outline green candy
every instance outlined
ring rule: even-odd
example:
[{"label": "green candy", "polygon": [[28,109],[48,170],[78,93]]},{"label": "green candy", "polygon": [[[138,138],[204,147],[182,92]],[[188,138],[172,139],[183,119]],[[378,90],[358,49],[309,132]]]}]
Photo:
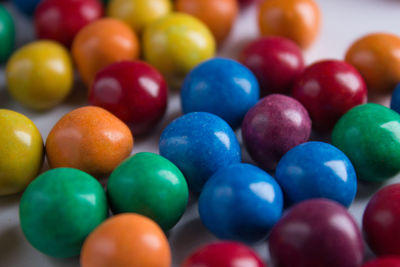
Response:
[{"label": "green candy", "polygon": [[2,62],[6,61],[11,54],[14,48],[15,42],[15,28],[13,20],[9,12],[5,9],[3,5],[0,4],[0,62]]},{"label": "green candy", "polygon": [[139,153],[129,158],[119,165],[112,173],[108,181],[107,190],[111,208],[114,213],[134,212],[148,217],[152,219],[156,222],[166,231],[172,228],[179,220],[185,211],[188,200],[188,187],[185,179],[182,173],[173,163],[161,156],[156,154],[144,152],[145,153]]},{"label": "green candy", "polygon": [[358,177],[363,180],[381,182],[396,175],[400,170],[400,115],[394,111],[381,105],[375,104],[365,104],[355,107],[348,112],[336,123],[332,136],[332,144],[344,152],[351,160],[357,172]]},{"label": "green candy", "polygon": [[75,256],[80,254],[81,247],[86,237],[101,223],[107,218],[108,209],[106,196],[103,188],[97,180],[88,174],[77,169],[65,168],[51,169],[38,177],[28,186],[21,199],[20,204],[20,222],[23,233],[29,242],[37,249],[43,253],[53,257],[62,258]]}]

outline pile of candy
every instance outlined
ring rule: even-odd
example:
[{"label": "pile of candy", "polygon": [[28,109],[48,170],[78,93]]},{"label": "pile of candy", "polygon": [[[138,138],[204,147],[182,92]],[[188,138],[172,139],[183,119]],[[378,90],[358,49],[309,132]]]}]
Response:
[{"label": "pile of candy", "polygon": [[[182,263],[182,267],[255,267],[268,266],[247,245],[267,241],[274,267],[400,267],[400,184],[390,185],[377,192],[370,201],[363,216],[363,227],[367,243],[378,259],[364,264],[364,246],[361,230],[347,209],[354,200],[357,190],[357,179],[372,182],[382,182],[400,173],[400,93],[400,37],[384,33],[371,34],[356,41],[348,50],[344,60],[324,60],[305,67],[302,50],[310,46],[319,34],[321,15],[315,0],[271,0],[257,1],[217,0],[93,0],[12,0],[12,4],[33,21],[38,41],[27,44],[15,51],[15,28],[13,18],[0,3],[0,61],[6,63],[6,86],[13,99],[27,108],[43,112],[61,103],[73,89],[75,66],[80,79],[88,88],[88,106],[73,110],[62,117],[53,127],[44,144],[40,132],[29,118],[10,110],[0,109],[0,192],[2,196],[23,192],[20,202],[20,225],[26,238],[37,250],[52,257],[65,258],[80,255],[81,267],[171,267],[171,253],[166,233],[176,225],[186,210],[190,190],[197,199],[200,217],[205,227],[222,241],[199,248]],[[245,46],[236,60],[214,57],[217,49],[227,37],[241,8],[251,2],[258,2],[258,20],[261,37]],[[149,134],[165,115],[169,88],[180,88],[183,115],[170,123],[162,132],[159,142],[160,155],[142,151],[131,156],[135,137]],[[240,128],[245,149],[258,166],[243,163],[240,143],[234,131]],[[390,109],[382,105],[366,102],[394,92]],[[331,135],[331,143],[310,140],[311,131]],[[51,169],[40,174],[45,157]],[[98,179],[108,177],[106,191]]]}]

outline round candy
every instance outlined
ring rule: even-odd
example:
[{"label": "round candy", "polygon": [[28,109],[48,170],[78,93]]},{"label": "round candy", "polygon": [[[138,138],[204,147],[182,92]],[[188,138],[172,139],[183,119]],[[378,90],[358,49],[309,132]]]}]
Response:
[{"label": "round candy", "polygon": [[106,221],[93,231],[86,240],[82,249],[81,258],[81,267],[100,267],[132,266],[150,267],[154,266],[161,267],[171,267],[171,260],[170,249],[167,238],[157,224],[144,216],[128,213],[115,216]]},{"label": "round candy", "polygon": [[308,67],[296,81],[294,85],[292,93],[293,97],[303,104],[310,114],[315,129],[322,131],[331,131],[338,119],[344,115],[347,111],[356,106],[367,102],[367,87],[362,77],[354,67],[342,61],[334,60],[326,60],[314,64]]},{"label": "round candy", "polygon": [[345,57],[346,61],[356,67],[363,76],[371,93],[375,94],[379,94],[391,92],[400,81],[400,59],[396,54],[400,49],[400,37],[391,34],[381,33],[373,33],[365,36],[355,42],[348,50]]},{"label": "round candy", "polygon": [[267,267],[262,261],[256,253],[250,248],[240,243],[223,241],[221,242],[209,244],[198,249],[194,252],[183,262],[182,267],[231,267],[240,266],[240,263],[243,263],[242,267]]},{"label": "round candy", "polygon": [[400,223],[400,207],[398,203],[400,203],[400,184],[393,184],[382,189],[375,194],[370,200],[365,210],[363,217],[363,228],[368,245],[375,254],[380,255],[400,255],[400,230],[398,226]]},{"label": "round candy", "polygon": [[9,12],[7,10],[1,3],[0,5],[0,45],[1,43],[0,52],[0,62],[2,62],[8,59],[8,58],[11,54],[14,48],[15,42],[15,28],[13,19]]},{"label": "round candy", "polygon": [[33,15],[37,6],[41,0],[12,0],[13,5],[21,12],[24,14],[29,16]]},{"label": "round candy", "polygon": [[296,43],[288,39],[280,37],[264,37],[252,42],[244,48],[240,55],[240,61],[250,69],[256,76],[260,84],[262,96],[271,93],[280,93],[284,94],[289,92],[295,80],[304,71],[304,61],[302,52]]},{"label": "round candy", "polygon": [[103,14],[103,8],[101,4],[98,0],[42,0],[35,11],[35,16],[34,20],[37,37],[41,39],[50,39],[59,42],[68,47],[71,46],[73,40],[77,33],[86,25],[100,18]]},{"label": "round candy", "polygon": [[400,82],[395,88],[395,89],[392,94],[390,106],[391,110],[392,109],[398,113],[400,113]]},{"label": "round candy", "polygon": [[283,95],[273,94],[260,100],[246,115],[243,121],[242,128],[242,132],[243,140],[248,151],[253,160],[257,162],[262,168],[269,170],[275,169],[278,162],[283,155],[292,148],[309,140],[311,129],[311,121],[305,108],[295,99]]},{"label": "round candy", "polygon": [[63,101],[70,92],[72,88],[74,77],[72,62],[67,50],[56,42],[48,41],[37,41],[26,45],[21,48],[12,55],[7,64],[6,70],[6,74],[8,89],[11,95],[18,101],[26,107],[38,110],[42,110],[51,108]]},{"label": "round candy", "polygon": [[357,176],[361,179],[369,181],[382,181],[392,177],[400,171],[400,135],[400,127],[398,127],[400,120],[400,115],[394,111],[381,105],[373,104],[363,104],[352,109],[339,120],[334,129],[332,135],[332,144],[340,149],[349,157],[357,172]]},{"label": "round candy", "polygon": [[99,182],[91,176],[79,170],[66,168],[60,168],[45,172],[33,181],[28,187],[21,198],[19,211],[21,227],[25,236],[34,247],[43,253],[53,257],[65,258],[80,255],[81,247],[85,239],[102,221],[106,219],[108,210],[106,197],[103,188]]},{"label": "round candy", "polygon": [[180,84],[180,82],[193,67],[206,60],[214,56],[215,50],[215,41],[209,29],[199,20],[189,15],[178,13],[173,13],[163,18],[158,20],[148,26],[144,32],[143,39],[144,58],[149,63],[157,68],[166,76],[167,80],[175,85]]},{"label": "round candy", "polygon": [[205,23],[209,28],[213,34],[215,38],[218,43],[222,43],[226,38],[229,34],[235,22],[237,16],[239,7],[238,6],[237,0],[217,0],[219,1],[211,0],[176,0],[176,7],[177,11],[187,13],[192,15],[196,17]]},{"label": "round candy", "polygon": [[316,38],[319,32],[321,21],[321,14],[318,6],[314,0],[269,0],[263,2],[260,6],[258,17],[258,21],[260,29],[262,35],[274,35],[286,37],[297,43],[300,47],[305,48],[309,47]]},{"label": "round candy", "polygon": [[108,15],[115,18],[123,21],[130,25],[137,33],[141,33],[146,26],[170,13],[172,9],[172,5],[170,0],[112,0],[108,6]]},{"label": "round candy", "polygon": [[271,232],[269,239],[269,250],[274,266],[285,267],[339,267],[357,267],[362,264],[364,252],[362,237],[361,233],[355,221],[344,207],[332,201],[320,199],[314,199],[299,203],[289,210],[276,225]]},{"label": "round candy", "polygon": [[43,142],[40,133],[32,121],[23,115],[13,111],[4,109],[0,109],[0,182],[0,196],[13,194],[23,191],[25,188],[38,173],[41,169],[44,157],[43,148]]},{"label": "round candy", "polygon": [[384,257],[373,260],[366,263],[361,267],[400,267],[400,257],[390,256],[386,256],[388,257]]},{"label": "round candy", "polygon": [[234,129],[238,128],[248,110],[256,104],[259,98],[259,86],[256,78],[251,71],[241,64],[231,59],[216,58],[207,61],[194,68],[186,77],[183,84],[181,94],[182,108],[184,113],[202,111],[212,113],[220,117],[230,124]]},{"label": "round candy", "polygon": [[52,168],[63,167],[71,167],[79,169],[95,175],[106,174],[110,172],[129,156],[133,147],[133,137],[128,127],[121,121],[113,115],[102,108],[94,107],[83,107],[74,110],[63,116],[55,125],[49,134],[46,141],[46,153],[49,164]]},{"label": "round candy", "polygon": [[292,149],[283,156],[278,165],[275,174],[275,178],[282,188],[286,198],[291,203],[296,203],[313,198],[327,198],[335,201],[347,207],[351,204],[355,197],[357,190],[357,179],[355,170],[350,161],[345,154],[335,147],[329,144],[321,142],[307,142]]},{"label": "round candy", "polygon": [[89,103],[106,109],[128,124],[134,134],[142,134],[147,132],[153,128],[161,119],[165,113],[167,105],[167,98],[168,92],[167,85],[162,75],[153,67],[146,63],[138,61],[125,61],[111,64],[98,72],[93,82],[89,91]]},{"label": "round candy", "polygon": [[128,25],[121,21],[110,18],[105,18],[96,21],[86,26],[78,33],[73,42],[72,47],[72,53],[78,69],[83,80],[87,84],[92,82],[97,72],[112,63],[125,60],[131,60],[136,59],[139,55],[139,42],[135,34]]},{"label": "round candy", "polygon": [[241,161],[241,152],[239,143],[233,131],[225,121],[218,117],[209,113],[201,112],[193,112],[185,115],[171,122],[164,130],[161,136],[159,144],[160,154],[168,159],[178,167],[182,171],[188,182],[189,187],[194,193],[199,193],[207,180],[219,169]]},{"label": "round candy", "polygon": [[112,209],[114,213],[119,213],[132,212],[144,215],[152,219],[156,222],[166,231],[172,228],[179,220],[185,211],[188,200],[188,187],[184,176],[176,166],[166,159],[156,154],[144,152],[145,153],[139,153],[126,160],[113,171],[108,181],[107,188],[108,198]]}]

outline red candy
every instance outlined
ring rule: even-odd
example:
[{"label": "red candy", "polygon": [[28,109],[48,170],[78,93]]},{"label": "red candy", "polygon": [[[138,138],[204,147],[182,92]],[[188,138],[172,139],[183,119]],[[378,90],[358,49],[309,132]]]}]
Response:
[{"label": "red candy", "polygon": [[69,47],[72,43],[75,36],[83,27],[97,19],[101,18],[103,14],[103,8],[99,0],[42,0],[35,11],[35,26],[37,35],[39,39],[50,39],[61,43]]},{"label": "red candy", "polygon": [[379,258],[372,261],[368,262],[361,267],[400,267],[400,257],[382,257],[384,258]]},{"label": "red candy", "polygon": [[327,131],[331,130],[339,118],[345,114],[350,109],[356,106],[367,102],[367,88],[365,82],[362,77],[356,69],[346,62],[335,60],[329,60],[316,63],[308,67],[296,82],[293,89],[293,96],[305,106],[311,117],[315,129],[319,131]]},{"label": "red candy", "polygon": [[255,267],[267,267],[258,256],[256,253],[246,246],[239,243],[233,242],[220,242],[218,243],[210,244],[203,247],[199,249],[186,259],[181,267],[234,267],[238,266]]},{"label": "red candy", "polygon": [[298,45],[292,41],[288,39],[280,37],[264,37],[249,44],[242,52],[240,56],[240,61],[253,71],[259,81],[261,89],[261,94],[264,95],[271,93],[280,93],[284,94],[289,92],[296,78],[300,76],[304,69],[304,61],[302,52]]},{"label": "red candy", "polygon": [[145,62],[137,61],[125,61],[112,64],[98,72],[89,92],[89,103],[106,109],[128,124],[134,134],[142,134],[148,131],[162,118],[165,113],[167,105],[167,97],[168,93],[166,83],[162,75],[154,68]]}]

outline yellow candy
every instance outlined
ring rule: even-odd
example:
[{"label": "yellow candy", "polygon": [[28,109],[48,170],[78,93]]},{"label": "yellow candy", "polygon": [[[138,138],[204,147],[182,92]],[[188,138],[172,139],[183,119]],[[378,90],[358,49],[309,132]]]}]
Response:
[{"label": "yellow candy", "polygon": [[4,109],[0,109],[0,192],[0,196],[13,194],[23,191],[33,178],[35,178],[42,166],[44,156],[43,151],[43,142],[40,133],[32,121],[23,115],[13,111]]},{"label": "yellow candy", "polygon": [[64,100],[71,90],[73,83],[73,69],[72,62],[67,50],[63,47],[55,42],[47,41],[38,41],[29,44],[23,47],[13,54],[7,64],[6,74],[9,92],[15,99],[25,106],[33,109],[40,110],[51,108]]}]

